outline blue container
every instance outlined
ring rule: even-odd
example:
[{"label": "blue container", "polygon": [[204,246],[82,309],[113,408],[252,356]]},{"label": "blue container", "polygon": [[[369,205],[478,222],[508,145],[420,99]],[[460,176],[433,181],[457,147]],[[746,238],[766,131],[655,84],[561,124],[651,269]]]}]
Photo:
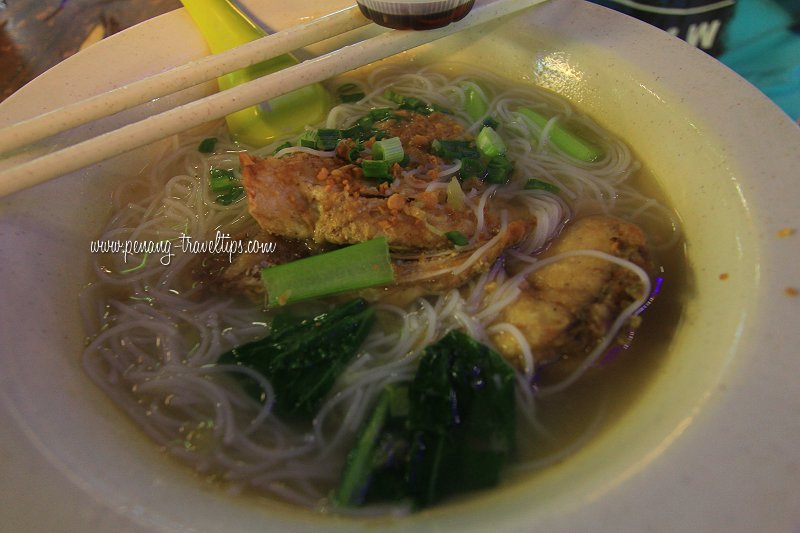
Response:
[{"label": "blue container", "polygon": [[800,120],[800,0],[591,0],[594,2],[648,22],[682,39],[714,56],[759,88],[795,120]]}]

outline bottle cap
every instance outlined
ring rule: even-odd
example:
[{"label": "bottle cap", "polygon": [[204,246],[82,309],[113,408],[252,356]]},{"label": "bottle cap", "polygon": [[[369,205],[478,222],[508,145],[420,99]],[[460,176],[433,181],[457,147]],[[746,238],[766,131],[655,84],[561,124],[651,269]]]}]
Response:
[{"label": "bottle cap", "polygon": [[473,7],[475,0],[356,0],[362,13],[368,18],[383,26],[398,29],[407,29],[422,30],[442,27],[465,17]]}]

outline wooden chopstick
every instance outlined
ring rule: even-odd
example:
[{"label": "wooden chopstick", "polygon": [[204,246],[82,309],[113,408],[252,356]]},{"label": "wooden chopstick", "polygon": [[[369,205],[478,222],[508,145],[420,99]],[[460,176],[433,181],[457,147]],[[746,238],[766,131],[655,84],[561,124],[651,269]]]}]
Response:
[{"label": "wooden chopstick", "polygon": [[538,4],[545,0],[487,0],[476,5],[468,16],[460,21],[438,29],[423,31],[406,31],[392,30],[366,40],[340,49],[269,75],[158,114],[0,172],[0,197],[4,196],[129,151],[261,102],[399,53]]},{"label": "wooden chopstick", "polygon": [[371,23],[361,13],[356,5],[312,20],[232,49],[197,60],[84,100],[79,101],[10,126],[0,129],[0,155],[75,127],[216,78],[230,72],[261,62]]}]

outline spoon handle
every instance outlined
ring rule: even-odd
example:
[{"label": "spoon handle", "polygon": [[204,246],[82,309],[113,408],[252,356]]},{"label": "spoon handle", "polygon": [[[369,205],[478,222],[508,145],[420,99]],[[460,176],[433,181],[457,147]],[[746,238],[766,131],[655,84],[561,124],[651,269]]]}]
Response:
[{"label": "spoon handle", "polygon": [[[225,116],[229,131],[234,139],[247,145],[258,147],[266,145],[278,138],[301,131],[305,125],[318,123],[324,118],[332,102],[332,98],[320,84],[314,84],[296,90],[258,105]],[[266,32],[246,17],[244,13],[229,0],[180,0],[207,42],[212,53],[218,53],[265,36]],[[285,54],[252,66],[221,76],[217,81],[221,91],[298,64],[298,60],[290,54]]]},{"label": "spoon handle", "polygon": [[184,7],[200,30],[208,44],[212,53],[218,53],[264,36],[265,32],[245,16],[241,10],[228,0],[180,0]]}]

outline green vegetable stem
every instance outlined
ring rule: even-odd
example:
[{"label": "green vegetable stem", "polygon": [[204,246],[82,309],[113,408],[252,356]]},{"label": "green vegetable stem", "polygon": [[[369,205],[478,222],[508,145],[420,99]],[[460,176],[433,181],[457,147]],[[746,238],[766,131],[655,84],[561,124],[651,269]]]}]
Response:
[{"label": "green vegetable stem", "polygon": [[[557,123],[552,126],[549,136],[549,141],[562,151],[571,157],[586,162],[591,162],[599,159],[602,155],[602,151],[595,146],[571,132],[561,125]],[[540,114],[528,108],[520,107],[517,111],[543,129],[550,120]]]},{"label": "green vegetable stem", "polygon": [[388,284],[394,281],[394,271],[390,262],[388,245],[385,236],[284,264],[261,269],[261,279],[267,291],[267,303],[270,308],[309,299],[333,295],[353,290]]},{"label": "green vegetable stem", "polygon": [[346,465],[338,487],[333,496],[333,503],[340,507],[350,507],[363,504],[370,501],[406,499],[405,474],[405,457],[409,444],[405,429],[405,421],[408,414],[408,387],[404,385],[390,385],[383,390],[371,415],[362,428],[346,460]]}]

